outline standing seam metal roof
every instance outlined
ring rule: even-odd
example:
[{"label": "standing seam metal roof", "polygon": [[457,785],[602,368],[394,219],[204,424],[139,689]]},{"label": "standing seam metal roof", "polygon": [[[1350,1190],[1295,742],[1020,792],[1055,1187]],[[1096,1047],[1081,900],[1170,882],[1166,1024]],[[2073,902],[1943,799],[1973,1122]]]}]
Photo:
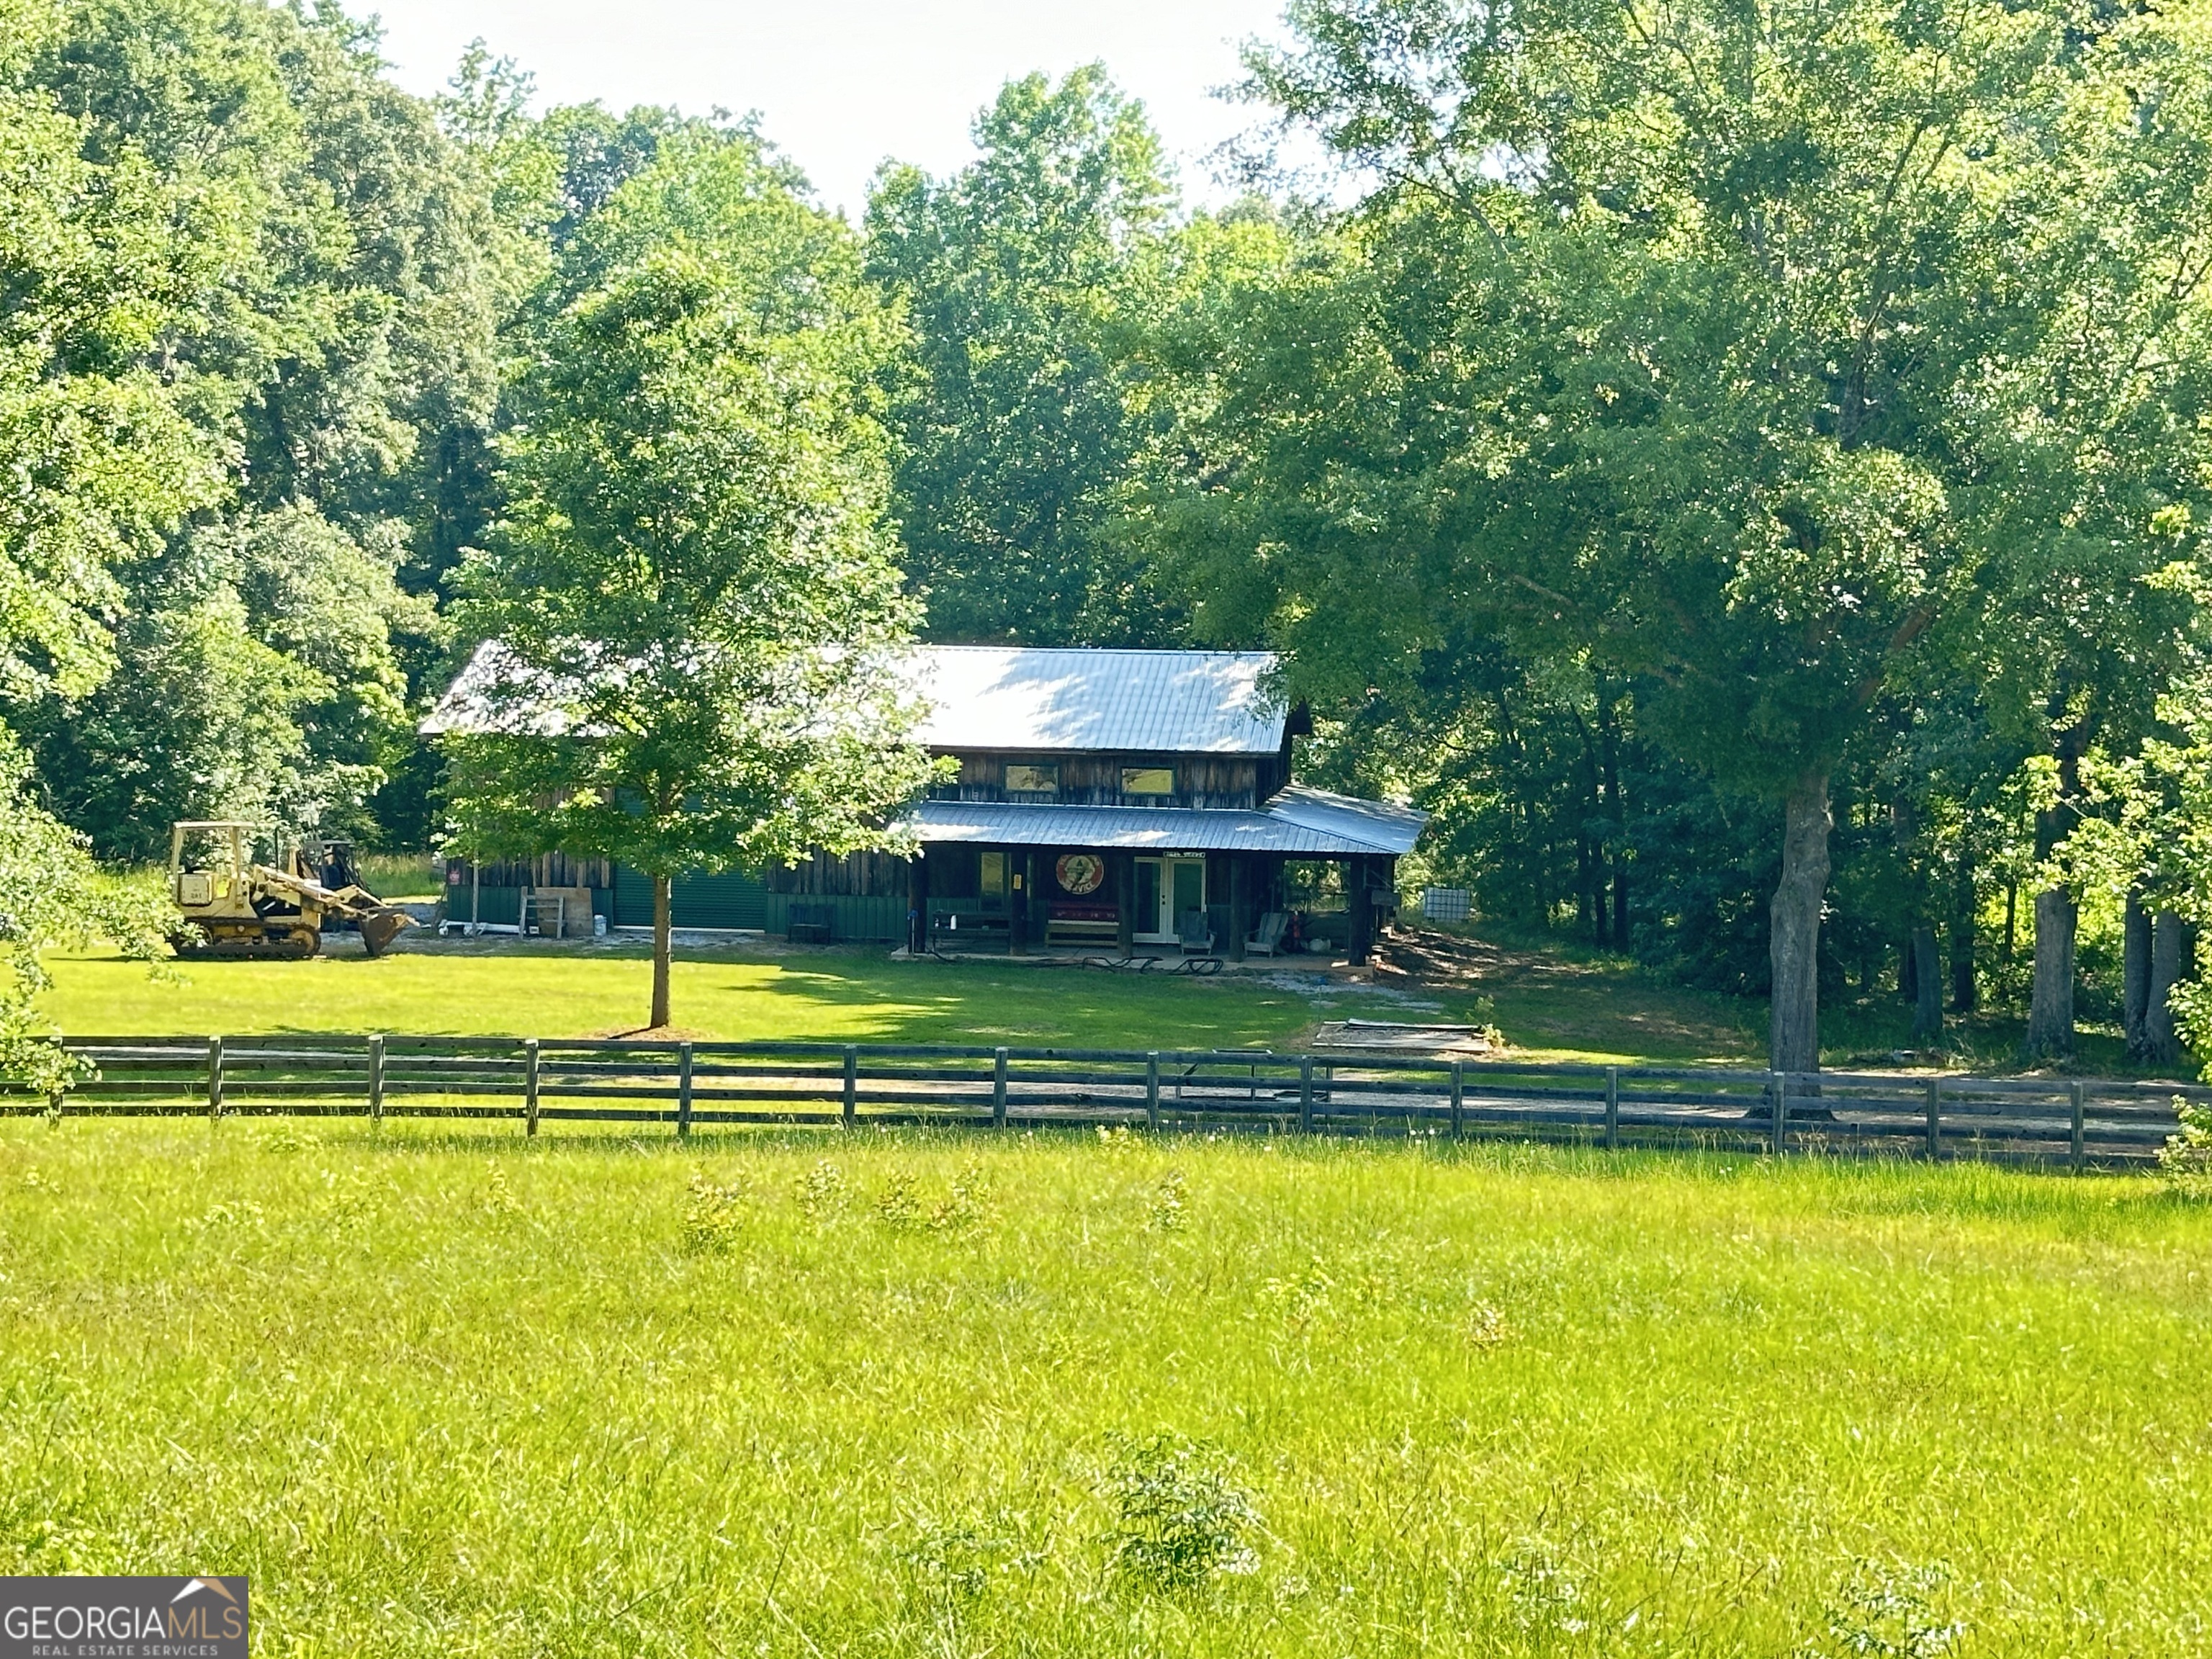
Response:
[{"label": "standing seam metal roof", "polygon": [[1273,653],[936,646],[916,648],[908,673],[912,691],[932,707],[915,736],[931,748],[957,750],[1130,751],[1238,754],[1277,753],[1284,740],[1286,710],[1262,690],[1262,678],[1275,665]]},{"label": "standing seam metal roof", "polygon": [[1429,816],[1414,809],[1293,786],[1257,811],[1036,805],[928,800],[915,807],[908,823],[924,843],[1100,848],[1142,852],[1248,852],[1298,857],[1342,857],[1370,854],[1402,854],[1411,851]]}]

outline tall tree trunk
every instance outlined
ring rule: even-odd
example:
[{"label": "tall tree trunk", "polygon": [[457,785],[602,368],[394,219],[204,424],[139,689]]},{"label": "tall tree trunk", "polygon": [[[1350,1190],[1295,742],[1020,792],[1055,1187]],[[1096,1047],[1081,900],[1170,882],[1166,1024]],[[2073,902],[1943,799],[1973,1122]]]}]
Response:
[{"label": "tall tree trunk", "polygon": [[1978,1005],[1976,899],[1975,867],[1972,846],[1960,848],[1950,941],[1953,1011],[1962,1014],[1972,1012]]},{"label": "tall tree trunk", "polygon": [[672,944],[672,878],[665,874],[655,874],[653,880],[653,952],[650,1028],[659,1030],[671,1024],[670,997],[670,975]]},{"label": "tall tree trunk", "polygon": [[2072,895],[2063,888],[2050,888],[2036,894],[2034,901],[2035,931],[2033,988],[2025,1051],[2031,1060],[2070,1056],[2075,1046],[2075,991],[2077,908]]},{"label": "tall tree trunk", "polygon": [[1608,799],[1609,847],[1611,854],[1612,941],[1614,949],[1626,951],[1630,940],[1625,810],[1620,767],[1620,726],[1607,683],[1601,676],[1599,709],[1602,745],[1603,790]]},{"label": "tall tree trunk", "polygon": [[[2078,904],[2064,888],[2051,888],[2035,895],[2035,934],[2031,1002],[2025,1047],[2028,1059],[2071,1056],[2075,1046],[2075,1015]],[[2039,859],[2050,858],[2075,824],[2081,797],[2080,763],[2094,732],[2094,721],[2085,716],[2056,735],[2059,790],[2056,804],[2039,812],[2035,843]]]},{"label": "tall tree trunk", "polygon": [[1577,933],[1593,937],[1598,944],[1603,944],[1601,922],[1596,924],[1594,933],[1592,894],[1594,884],[1592,850],[1587,833],[1577,836]]},{"label": "tall tree trunk", "polygon": [[1913,928],[1911,946],[1915,966],[1915,1006],[1914,1035],[1917,1039],[1939,1042],[1942,1033],[1942,988],[1936,934],[1933,927],[1924,924]]},{"label": "tall tree trunk", "polygon": [[2181,977],[2185,959],[2184,949],[2185,927],[2179,915],[2171,909],[2161,909],[2154,919],[2143,1030],[2144,1063],[2163,1069],[2177,1068],[2183,1062],[2183,1048],[2173,1019],[2169,993]]},{"label": "tall tree trunk", "polygon": [[1770,1066],[1778,1071],[1811,1072],[1819,1068],[1818,949],[1820,923],[1830,871],[1831,817],[1826,773],[1810,770],[1799,778],[1786,799],[1782,873],[1771,905],[1771,968]]},{"label": "tall tree trunk", "polygon": [[2142,1063],[2148,1056],[2146,1021],[2151,995],[2153,941],[2153,919],[2143,903],[2140,888],[2131,887],[2126,896],[2124,914],[2123,959],[2123,1021],[2127,1054],[2131,1062]]}]

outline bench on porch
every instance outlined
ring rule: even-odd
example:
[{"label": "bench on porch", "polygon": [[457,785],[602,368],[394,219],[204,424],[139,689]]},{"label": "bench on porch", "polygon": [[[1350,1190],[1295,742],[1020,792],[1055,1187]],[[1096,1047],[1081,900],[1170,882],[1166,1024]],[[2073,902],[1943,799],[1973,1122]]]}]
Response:
[{"label": "bench on porch", "polygon": [[939,911],[931,916],[927,940],[932,950],[945,943],[957,946],[964,942],[1006,941],[1011,939],[1011,922],[1005,914]]},{"label": "bench on porch", "polygon": [[1060,902],[1051,903],[1048,909],[1045,937],[1047,944],[1115,944],[1119,937],[1119,915],[1115,905]]},{"label": "bench on porch", "polygon": [[831,906],[791,904],[787,912],[787,938],[789,941],[825,944],[834,942],[834,911]]}]

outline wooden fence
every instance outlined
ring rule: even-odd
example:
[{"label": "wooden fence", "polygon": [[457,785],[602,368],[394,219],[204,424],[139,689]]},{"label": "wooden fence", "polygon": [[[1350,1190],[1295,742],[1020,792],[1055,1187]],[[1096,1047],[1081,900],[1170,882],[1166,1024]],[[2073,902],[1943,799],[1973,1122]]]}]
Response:
[{"label": "wooden fence", "polygon": [[[267,1036],[246,1037],[85,1037],[64,1044],[98,1071],[58,1105],[67,1115],[140,1115],[276,1114],[511,1121],[526,1134],[562,1121],[661,1125],[684,1137],[698,1128],[741,1125],[933,1125],[1010,1127],[1094,1124],[1165,1129],[1568,1140],[1611,1146],[1668,1144],[2118,1165],[2149,1160],[2177,1126],[2174,1099],[2212,1100],[2208,1088],[2138,1082],[1652,1067],[1236,1050],[1188,1052],[769,1042],[656,1042],[608,1040]],[[20,1115],[57,1109],[21,1092],[0,1096],[0,1113]]]}]

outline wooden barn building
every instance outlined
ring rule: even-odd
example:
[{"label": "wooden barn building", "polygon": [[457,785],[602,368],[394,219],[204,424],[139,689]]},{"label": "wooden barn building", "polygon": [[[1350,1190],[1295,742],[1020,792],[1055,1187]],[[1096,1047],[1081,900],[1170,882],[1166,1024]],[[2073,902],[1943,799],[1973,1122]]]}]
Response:
[{"label": "wooden barn building", "polygon": [[[1328,891],[1333,914],[1315,926],[1358,962],[1368,955],[1378,908],[1393,902],[1395,859],[1411,850],[1426,819],[1418,811],[1302,787],[1292,779],[1293,740],[1308,728],[1303,711],[1275,705],[1262,685],[1273,659],[1262,653],[924,646],[912,658],[915,688],[931,710],[917,736],[934,754],[957,758],[959,775],[913,809],[921,856],[824,856],[758,878],[734,872],[676,881],[673,922],[684,928],[754,928],[799,937],[902,942],[911,949],[1202,952],[1239,959],[1254,937],[1268,945],[1300,892]],[[514,927],[538,891],[571,893],[617,928],[650,925],[650,883],[638,872],[552,854],[528,866],[447,866],[448,916]]]}]

